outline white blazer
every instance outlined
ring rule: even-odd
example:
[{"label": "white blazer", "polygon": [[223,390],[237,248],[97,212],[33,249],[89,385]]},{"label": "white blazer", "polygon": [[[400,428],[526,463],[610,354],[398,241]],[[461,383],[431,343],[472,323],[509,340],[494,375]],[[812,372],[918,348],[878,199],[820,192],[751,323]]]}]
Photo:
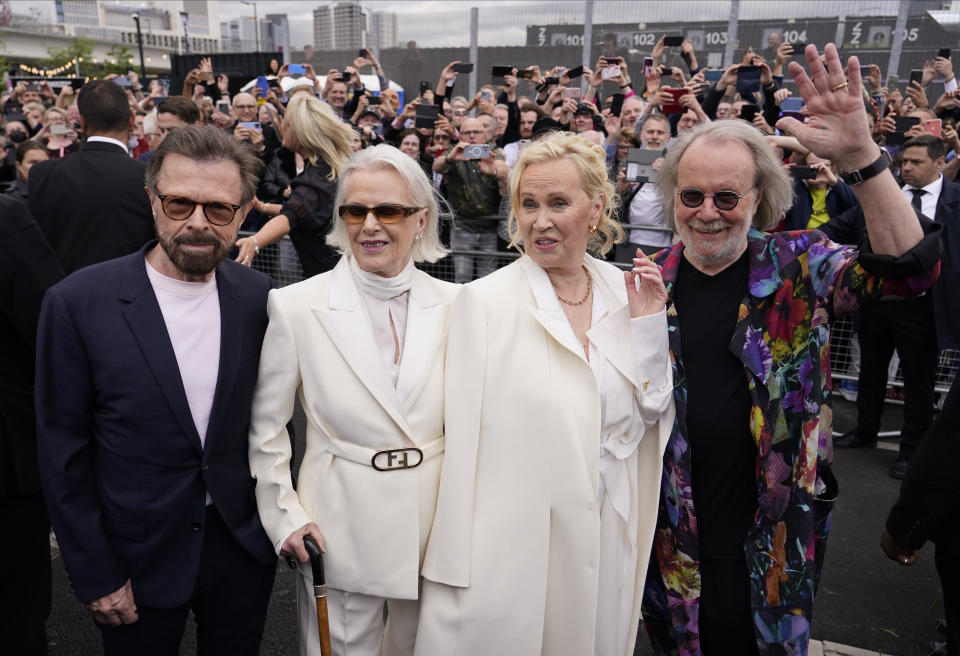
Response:
[{"label": "white blazer", "polygon": [[[449,308],[459,288],[415,270],[410,291],[405,342],[396,389],[382,363],[369,320],[346,257],[333,270],[294,285],[271,291],[268,298],[269,323],[264,340],[256,390],[254,395],[249,442],[250,467],[256,482],[256,497],[262,524],[277,549],[290,534],[310,521],[317,524],[326,539],[325,568],[329,587],[386,598],[417,599],[420,568],[434,512],[443,448],[443,375]],[[295,491],[290,476],[291,447],[285,425],[293,414],[294,394],[298,394],[307,418],[306,447]],[[377,471],[370,461],[379,450],[417,447],[423,451],[423,463],[414,468]],[[383,453],[378,466],[390,465]],[[405,451],[411,464],[416,455]]]},{"label": "white blazer", "polygon": [[[593,654],[598,582],[600,507],[598,492],[601,419],[599,395],[594,375],[561,310],[554,312],[538,307],[526,269],[536,264],[527,258],[463,287],[452,310],[446,374],[446,450],[436,516],[423,569],[424,587],[416,654],[472,655],[493,654]],[[673,424],[672,379],[667,351],[666,323],[650,323],[649,362],[658,362],[657,371],[638,371],[622,272],[588,256],[584,261],[594,279],[595,293],[604,293],[610,312],[588,331],[591,341],[632,385],[641,413],[653,413],[653,423],[638,444],[637,594],[633,606],[634,628],[640,620],[640,598],[656,521],[663,453]],[[545,617],[570,619],[548,630]],[[562,571],[548,571],[550,562],[563,564]],[[561,524],[568,532],[557,536]]]}]

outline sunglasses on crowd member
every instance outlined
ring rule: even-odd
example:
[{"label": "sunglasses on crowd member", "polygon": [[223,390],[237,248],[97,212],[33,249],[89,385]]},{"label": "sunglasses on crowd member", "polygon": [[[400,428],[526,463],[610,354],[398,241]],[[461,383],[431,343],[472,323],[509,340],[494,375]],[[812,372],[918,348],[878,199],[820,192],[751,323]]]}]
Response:
[{"label": "sunglasses on crowd member", "polygon": [[356,204],[347,204],[339,206],[339,216],[348,224],[362,224],[371,211],[381,224],[394,224],[425,208],[417,207],[412,207],[396,204],[383,204],[372,207]]},{"label": "sunglasses on crowd member", "polygon": [[221,202],[200,202],[184,197],[160,194],[155,192],[160,201],[163,212],[170,220],[183,221],[192,216],[197,206],[202,206],[205,218],[212,224],[218,226],[225,226],[232,222],[241,205]]},{"label": "sunglasses on crowd member", "polygon": [[709,197],[713,199],[713,203],[717,210],[728,211],[733,210],[741,199],[753,190],[753,187],[742,194],[727,190],[717,192],[714,194],[706,194],[701,190],[693,188],[686,188],[679,191],[678,194],[683,205],[689,208],[697,208],[701,206],[706,198]]}]

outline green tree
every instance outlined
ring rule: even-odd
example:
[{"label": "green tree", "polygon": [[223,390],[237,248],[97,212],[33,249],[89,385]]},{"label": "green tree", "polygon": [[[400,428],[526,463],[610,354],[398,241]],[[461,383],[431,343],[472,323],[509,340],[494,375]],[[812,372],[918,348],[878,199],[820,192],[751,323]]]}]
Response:
[{"label": "green tree", "polygon": [[48,58],[39,61],[37,66],[52,68],[58,67],[71,61],[75,58],[80,58],[84,60],[79,63],[80,75],[85,76],[99,75],[99,69],[92,61],[92,54],[94,50],[94,42],[82,37],[75,37],[62,48],[48,47]]},{"label": "green tree", "polygon": [[108,75],[114,73],[120,75],[126,74],[129,69],[134,68],[133,63],[133,56],[128,47],[118,44],[112,47],[106,54],[107,58],[101,67],[101,75]]},{"label": "green tree", "polygon": [[[5,80],[8,73],[10,69],[11,65],[5,56],[0,56],[0,79]],[[6,45],[1,34],[0,37],[0,53],[6,53]]]}]

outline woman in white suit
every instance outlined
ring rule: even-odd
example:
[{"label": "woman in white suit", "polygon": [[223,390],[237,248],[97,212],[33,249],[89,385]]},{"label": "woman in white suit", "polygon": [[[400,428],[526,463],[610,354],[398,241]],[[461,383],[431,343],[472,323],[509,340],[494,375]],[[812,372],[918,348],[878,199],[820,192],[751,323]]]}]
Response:
[{"label": "woman in white suit", "polygon": [[[443,374],[448,312],[458,287],[432,278],[413,267],[415,261],[434,261],[445,254],[438,237],[438,204],[429,182],[415,162],[392,146],[383,145],[357,152],[343,168],[335,202],[335,222],[327,241],[343,254],[334,270],[269,294],[269,325],[265,336],[252,414],[249,452],[261,521],[280,554],[301,560],[298,602],[300,610],[301,654],[320,654],[311,576],[302,536],[312,534],[324,549],[332,646],[338,656],[412,654],[417,623],[420,569],[435,507],[444,442],[443,425]],[[306,446],[295,491],[290,476],[291,447],[285,427],[293,412],[295,394],[299,396],[307,418]],[[384,605],[390,618],[384,625]]]},{"label": "woman in white suit", "polygon": [[524,258],[462,288],[451,313],[447,359],[445,405],[447,443],[437,511],[426,557],[417,655],[632,655],[640,614],[640,597],[656,521],[662,456],[674,417],[665,310],[666,293],[656,264],[637,258],[630,273],[585,254],[588,248],[603,254],[622,233],[610,217],[614,193],[606,174],[603,149],[574,135],[558,133],[530,146],[519,159],[510,181],[512,239],[523,241]]}]

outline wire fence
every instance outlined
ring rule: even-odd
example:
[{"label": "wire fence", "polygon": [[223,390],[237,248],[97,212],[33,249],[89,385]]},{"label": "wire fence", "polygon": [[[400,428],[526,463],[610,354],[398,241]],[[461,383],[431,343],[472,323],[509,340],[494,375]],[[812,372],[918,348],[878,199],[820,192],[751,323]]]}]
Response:
[{"label": "wire fence", "polygon": [[[852,316],[845,316],[833,322],[831,329],[830,365],[834,388],[842,393],[852,388],[840,384],[844,382],[855,383],[858,379],[860,353]],[[295,249],[287,236],[278,242],[262,249],[254,261],[254,267],[272,278],[277,286],[285,286],[303,280],[304,276]],[[500,251],[452,250],[448,256],[435,263],[422,263],[417,266],[433,277],[455,283],[455,258],[463,257],[492,264],[489,268],[498,269],[508,265],[519,257],[519,253],[514,251]],[[935,381],[935,389],[940,395],[939,404],[951,386],[960,364],[960,350],[946,349],[940,352]],[[903,389],[903,380],[896,356],[890,368],[888,383],[892,388]],[[627,270],[632,264],[623,262],[612,262],[619,267]],[[902,398],[888,398],[893,403],[902,403]],[[843,393],[844,397],[853,400],[852,393]],[[477,266],[475,270],[484,270],[483,266]],[[242,237],[254,233],[241,233]]]}]

